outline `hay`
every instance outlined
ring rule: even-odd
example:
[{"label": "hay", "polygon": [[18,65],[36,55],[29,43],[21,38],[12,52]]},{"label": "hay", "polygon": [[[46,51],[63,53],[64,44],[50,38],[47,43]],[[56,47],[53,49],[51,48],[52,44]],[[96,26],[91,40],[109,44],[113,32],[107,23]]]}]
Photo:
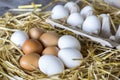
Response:
[{"label": "hay", "polygon": [[[63,29],[55,27],[53,27],[49,24],[44,21],[49,17],[50,13],[49,11],[47,12],[42,12],[42,11],[38,13],[34,12],[30,12],[18,15],[13,15],[9,13],[6,13],[4,17],[1,17],[0,22],[0,67],[0,80],[10,80],[8,79],[15,80],[60,80],[118,80],[120,76],[120,50],[114,49],[108,47],[104,47],[97,43],[87,38],[76,34],[70,31]],[[10,37],[13,32],[19,30],[25,31],[27,33],[30,28],[32,28],[33,27],[39,27],[45,30],[46,31],[54,31],[60,34],[61,35],[65,34],[69,34],[75,36],[80,42],[82,47],[81,52],[83,54],[84,58],[79,66],[76,67],[71,69],[67,69],[61,73],[57,75],[49,76],[47,76],[41,72],[40,71],[39,69],[35,71],[28,71],[21,68],[19,64],[19,59],[23,54],[23,53],[15,44],[10,41]],[[115,31],[116,27],[113,25],[118,24],[120,24],[120,14],[119,16],[120,10],[109,5],[105,3],[104,3],[100,0],[94,0],[91,2],[89,2],[84,0],[81,2],[83,2],[82,6],[89,5],[93,6],[95,8],[95,12],[98,16],[101,13],[108,13],[111,17],[111,22],[112,20],[113,24],[112,26]],[[64,24],[61,23],[61,21],[57,21],[57,22],[62,24],[62,25],[68,25],[64,23]]]}]

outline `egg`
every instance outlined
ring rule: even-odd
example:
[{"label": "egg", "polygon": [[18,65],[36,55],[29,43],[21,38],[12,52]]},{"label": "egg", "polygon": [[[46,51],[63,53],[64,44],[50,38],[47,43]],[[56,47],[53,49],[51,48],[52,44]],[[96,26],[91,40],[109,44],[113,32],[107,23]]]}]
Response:
[{"label": "egg", "polygon": [[43,49],[43,46],[42,45],[39,41],[32,39],[28,39],[28,41],[27,39],[23,45],[22,49],[25,54],[36,53],[42,54],[41,53]]},{"label": "egg", "polygon": [[[81,62],[81,59],[83,59],[83,57],[79,50],[72,48],[64,48],[66,49],[62,49],[58,52],[58,56],[63,62],[67,68],[73,68],[79,66]],[[75,59],[80,59],[78,60],[73,60]]]},{"label": "egg", "polygon": [[30,38],[35,39],[39,39],[39,38],[43,33],[44,31],[41,29],[37,27],[33,27],[35,28],[31,28],[29,31],[29,34]]},{"label": "egg", "polygon": [[40,55],[36,53],[29,53],[31,54],[27,54],[21,57],[19,63],[20,61],[20,66],[24,69],[32,71],[31,70],[39,69],[38,68],[38,61],[40,57]]},{"label": "egg", "polygon": [[86,6],[82,8],[80,12],[80,15],[82,15],[84,19],[89,15],[92,15],[93,13],[93,9],[94,11],[93,7],[90,6]]},{"label": "egg", "polygon": [[70,13],[75,13],[80,11],[80,7],[74,2],[70,1],[72,2],[68,2],[63,6],[67,9],[68,9]]},{"label": "egg", "polygon": [[67,19],[67,24],[68,24],[74,27],[77,26],[75,27],[81,28],[82,24],[84,20],[82,16],[78,13],[72,13]]},{"label": "egg", "polygon": [[56,74],[60,74],[59,73],[63,72],[64,68],[64,65],[60,59],[55,56],[51,55],[44,55],[41,57],[40,58],[38,62],[40,71],[41,71],[45,74],[49,76]]},{"label": "egg", "polygon": [[101,27],[101,23],[98,17],[94,15],[90,15],[92,16],[88,16],[83,23],[82,30],[90,34],[99,34]]},{"label": "egg", "polygon": [[65,7],[64,9],[64,6],[60,5],[55,5],[57,6],[54,6],[52,10],[51,17],[53,19],[58,19],[65,18],[69,16],[69,12],[68,11]]},{"label": "egg", "polygon": [[81,46],[79,41],[74,37],[70,35],[64,35],[60,37],[58,41],[58,46],[60,49],[69,48],[75,48],[79,50],[81,49]]},{"label": "egg", "polygon": [[55,46],[49,46],[51,47],[47,47],[43,50],[42,55],[49,54],[57,56],[58,54],[59,49]]},{"label": "egg", "polygon": [[29,38],[27,34],[25,32],[21,31],[18,31],[14,32],[11,36],[10,40],[15,44],[17,45],[15,46],[17,46],[21,49],[25,41]]},{"label": "egg", "polygon": [[45,47],[52,46],[57,46],[58,41],[59,37],[59,35],[57,33],[53,32],[47,32],[41,35],[39,40],[42,42]]}]

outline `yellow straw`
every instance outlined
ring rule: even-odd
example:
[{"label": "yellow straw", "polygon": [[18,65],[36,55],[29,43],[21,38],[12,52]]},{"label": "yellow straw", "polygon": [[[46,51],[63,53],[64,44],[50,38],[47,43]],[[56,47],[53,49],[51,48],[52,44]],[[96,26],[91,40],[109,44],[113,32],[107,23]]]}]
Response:
[{"label": "yellow straw", "polygon": [[24,5],[18,6],[19,9],[23,9],[30,8],[38,8],[42,6],[42,4],[37,4],[31,3],[31,5]]}]

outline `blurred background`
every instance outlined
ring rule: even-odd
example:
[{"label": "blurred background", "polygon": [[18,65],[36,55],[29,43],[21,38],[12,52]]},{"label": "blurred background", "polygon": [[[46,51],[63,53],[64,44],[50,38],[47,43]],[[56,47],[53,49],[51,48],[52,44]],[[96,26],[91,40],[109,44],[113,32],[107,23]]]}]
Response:
[{"label": "blurred background", "polygon": [[[7,11],[10,9],[15,8],[16,8],[20,5],[24,5],[31,4],[33,2],[36,4],[42,4],[44,6],[51,2],[52,1],[54,0],[0,0],[0,15],[2,15]],[[118,8],[120,8],[120,0],[103,0],[103,1],[112,5]],[[67,0],[70,1],[77,1],[75,0]]]},{"label": "blurred background", "polygon": [[42,4],[43,6],[47,4],[53,0],[0,0],[0,15],[2,15],[8,10],[13,8],[17,8],[19,5],[23,5],[30,4],[33,2],[37,4]]}]

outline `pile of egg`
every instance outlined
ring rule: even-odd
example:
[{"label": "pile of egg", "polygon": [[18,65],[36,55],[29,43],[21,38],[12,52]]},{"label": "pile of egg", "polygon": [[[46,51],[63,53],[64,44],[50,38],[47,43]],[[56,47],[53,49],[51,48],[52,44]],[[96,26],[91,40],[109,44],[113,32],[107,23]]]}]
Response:
[{"label": "pile of egg", "polygon": [[67,24],[69,24],[71,27],[79,29],[86,33],[91,34],[89,35],[93,35],[94,34],[104,38],[110,38],[112,36],[110,28],[111,24],[110,23],[110,18],[108,14],[104,14],[104,13],[99,15],[95,15],[94,12],[94,8],[91,6],[87,5],[81,9],[80,8],[77,4],[77,3],[70,1],[72,2],[68,2],[64,5],[59,5],[59,4],[54,6],[51,12],[51,19],[59,20],[60,19],[65,19]]},{"label": "pile of egg", "polygon": [[[26,70],[32,71],[38,69],[40,69],[40,71],[49,76],[50,75],[52,75],[57,74],[62,72],[67,68],[73,68],[79,66],[81,62],[81,59],[83,59],[83,57],[80,51],[81,50],[81,46],[79,41],[74,37],[70,35],[65,35],[59,36],[57,33],[53,32],[46,32],[39,28],[35,27],[36,28],[31,28],[28,32],[28,34],[22,31],[17,31],[12,34],[10,40],[23,51],[24,55],[19,59],[20,67]],[[77,60],[74,60],[75,59]]]}]

